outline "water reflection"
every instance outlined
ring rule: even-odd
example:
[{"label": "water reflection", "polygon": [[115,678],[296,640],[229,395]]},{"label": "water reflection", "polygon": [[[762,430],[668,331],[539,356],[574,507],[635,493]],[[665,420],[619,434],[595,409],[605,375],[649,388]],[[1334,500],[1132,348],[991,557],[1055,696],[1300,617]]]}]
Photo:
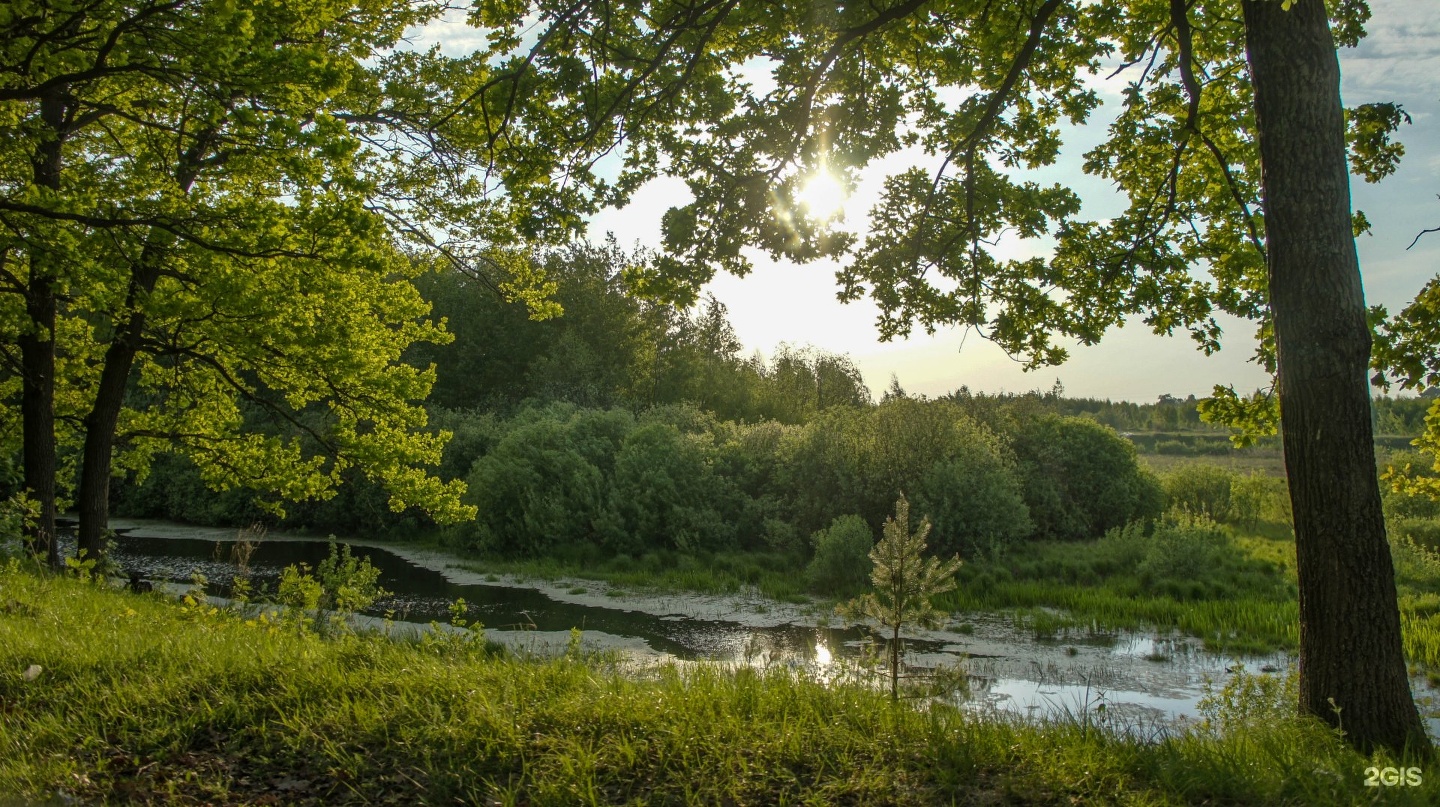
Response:
[{"label": "water reflection", "polygon": [[[604,584],[585,584],[597,592],[579,603],[532,588],[477,582],[453,583],[459,575],[416,564],[380,547],[353,546],[353,555],[368,558],[381,572],[379,584],[395,594],[368,611],[411,623],[448,622],[450,603],[463,597],[491,637],[537,652],[563,652],[572,627],[583,630],[587,647],[664,658],[717,661],[739,667],[786,668],[826,681],[860,679],[869,674],[860,668],[884,648],[860,630],[817,627],[798,615],[790,622],[757,626],[736,618],[695,618],[694,597],[651,598],[643,611],[629,597],[600,597]],[[965,708],[1025,716],[1043,715],[1099,718],[1131,729],[1198,717],[1198,702],[1208,681],[1220,686],[1237,664],[1255,672],[1292,670],[1294,660],[1285,654],[1245,658],[1207,653],[1197,639],[1081,629],[1040,641],[1005,615],[971,614],[953,630],[927,632],[906,642],[906,663],[915,672],[938,671],[969,682]],[[118,538],[115,559],[123,568],[151,579],[188,583],[195,571],[206,576],[211,593],[226,596],[236,568],[229,558],[236,533],[152,522],[136,524]],[[249,561],[253,589],[273,591],[285,566],[303,563],[315,568],[330,552],[326,541],[279,539],[260,542]],[[1431,733],[1440,732],[1440,719],[1430,718]],[[1417,693],[1428,697],[1429,689],[1417,681]]]}]

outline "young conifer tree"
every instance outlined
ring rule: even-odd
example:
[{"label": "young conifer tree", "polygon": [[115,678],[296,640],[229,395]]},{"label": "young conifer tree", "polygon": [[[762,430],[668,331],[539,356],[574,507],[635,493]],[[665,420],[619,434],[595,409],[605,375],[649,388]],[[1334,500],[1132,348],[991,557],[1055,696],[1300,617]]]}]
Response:
[{"label": "young conifer tree", "polygon": [[931,597],[955,588],[954,575],[962,563],[958,556],[945,561],[925,556],[926,538],[931,528],[928,518],[923,518],[913,535],[909,528],[909,504],[903,492],[896,503],[896,516],[887,519],[883,527],[883,537],[869,553],[874,565],[871,578],[874,591],[841,605],[837,610],[848,619],[875,619],[890,631],[889,656],[892,700],[898,700],[899,664],[902,650],[901,629],[907,625],[931,627],[938,623],[940,615],[931,604]]}]

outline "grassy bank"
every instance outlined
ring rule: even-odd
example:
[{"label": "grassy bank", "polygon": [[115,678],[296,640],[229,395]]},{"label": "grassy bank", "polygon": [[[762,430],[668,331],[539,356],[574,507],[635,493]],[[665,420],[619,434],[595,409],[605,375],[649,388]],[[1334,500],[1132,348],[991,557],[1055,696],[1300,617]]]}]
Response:
[{"label": "grassy bank", "polygon": [[[1149,549],[1144,541],[1112,537],[1088,542],[1034,542],[996,559],[968,558],[959,575],[957,589],[936,599],[940,609],[960,613],[1012,610],[1040,638],[1051,638],[1068,631],[1171,630],[1201,639],[1210,651],[1261,654],[1298,648],[1298,611],[1294,539],[1284,524],[1261,522],[1251,529],[1220,527],[1225,541],[1204,548],[1180,544]],[[461,565],[475,571],[554,581],[569,578],[604,582],[616,592],[687,592],[728,595],[752,590],[783,602],[813,602],[818,611],[828,613],[836,598],[808,593],[804,565],[799,558],[777,554],[742,553],[688,554],[658,550],[641,556],[600,557],[583,548],[541,559],[464,561]],[[1407,656],[1434,679],[1440,667],[1440,557],[1399,540],[1393,546]],[[1177,562],[1188,552],[1191,563]]]},{"label": "grassy bank", "polygon": [[1140,535],[1113,534],[1096,542],[1036,544],[1001,560],[973,562],[962,568],[958,588],[938,602],[951,611],[984,611],[1011,608],[1031,610],[1060,609],[1063,615],[1036,613],[1031,619],[1038,637],[1069,628],[1175,630],[1204,640],[1208,650],[1244,653],[1264,653],[1298,646],[1298,624],[1293,539],[1256,532],[1241,535],[1231,528],[1217,528],[1221,535],[1210,534],[1208,546],[1199,539],[1156,544]]},{"label": "grassy bank", "polygon": [[32,576],[11,566],[0,572],[0,795],[38,800],[66,794],[88,801],[229,804],[268,803],[734,804],[1181,803],[1301,804],[1430,803],[1440,774],[1432,760],[1405,761],[1422,768],[1425,785],[1376,789],[1363,786],[1366,767],[1400,766],[1395,760],[1357,756],[1319,724],[1284,716],[1272,690],[1234,688],[1218,699],[1209,728],[1137,742],[1066,721],[1041,726],[976,719],[952,708],[895,706],[868,689],[827,687],[780,673],[732,674],[717,670],[663,671],[644,680],[623,677],[594,662],[577,659],[538,661],[488,655],[474,643],[403,644],[376,637],[321,638],[294,625],[253,620],[67,580]]}]

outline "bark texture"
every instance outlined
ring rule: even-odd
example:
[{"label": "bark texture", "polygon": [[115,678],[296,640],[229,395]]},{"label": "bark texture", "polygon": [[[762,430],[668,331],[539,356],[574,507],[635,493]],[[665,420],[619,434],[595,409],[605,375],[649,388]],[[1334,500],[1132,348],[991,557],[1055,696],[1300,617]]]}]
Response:
[{"label": "bark texture", "polygon": [[[29,324],[18,340],[21,355],[22,377],[21,409],[23,483],[28,493],[39,504],[35,522],[27,527],[26,542],[32,555],[42,558],[54,569],[61,566],[56,531],[56,476],[57,466],[54,427],[55,331],[57,308],[53,257],[41,249],[31,252],[25,303]],[[32,159],[32,178],[37,187],[60,190],[64,140],[69,112],[66,94],[59,88],[50,90],[40,101],[40,111],[47,138],[38,145]]]},{"label": "bark texture", "polygon": [[127,290],[126,311],[107,350],[92,409],[86,416],[80,487],[77,504],[79,520],[77,545],[89,557],[100,557],[105,551],[104,537],[108,527],[108,510],[112,461],[118,421],[124,402],[128,380],[139,349],[146,320],[144,301],[153,290],[158,279],[164,250],[159,239],[152,233],[134,269]]},{"label": "bark texture", "polygon": [[1322,0],[1300,0],[1287,12],[1278,0],[1245,0],[1246,49],[1253,79],[1264,188],[1264,208],[1269,257],[1269,286],[1276,338],[1283,442],[1294,516],[1299,584],[1301,709],[1343,729],[1352,744],[1364,750],[1426,742],[1410,689],[1404,660],[1392,561],[1386,537],[1374,459],[1367,374],[1371,345],[1353,231],[1338,58]]}]

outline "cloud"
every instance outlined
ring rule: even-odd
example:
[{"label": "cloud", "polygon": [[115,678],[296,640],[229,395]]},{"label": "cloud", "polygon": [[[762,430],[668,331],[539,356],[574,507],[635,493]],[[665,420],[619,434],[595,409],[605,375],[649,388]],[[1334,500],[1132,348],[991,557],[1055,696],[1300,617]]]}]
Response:
[{"label": "cloud", "polygon": [[1396,100],[1408,105],[1433,107],[1440,103],[1440,92],[1434,77],[1440,73],[1440,16],[1435,15],[1434,0],[1389,0],[1371,5],[1374,15],[1367,27],[1368,35],[1356,48],[1344,50],[1340,54],[1345,95],[1348,103],[1389,100]]}]

